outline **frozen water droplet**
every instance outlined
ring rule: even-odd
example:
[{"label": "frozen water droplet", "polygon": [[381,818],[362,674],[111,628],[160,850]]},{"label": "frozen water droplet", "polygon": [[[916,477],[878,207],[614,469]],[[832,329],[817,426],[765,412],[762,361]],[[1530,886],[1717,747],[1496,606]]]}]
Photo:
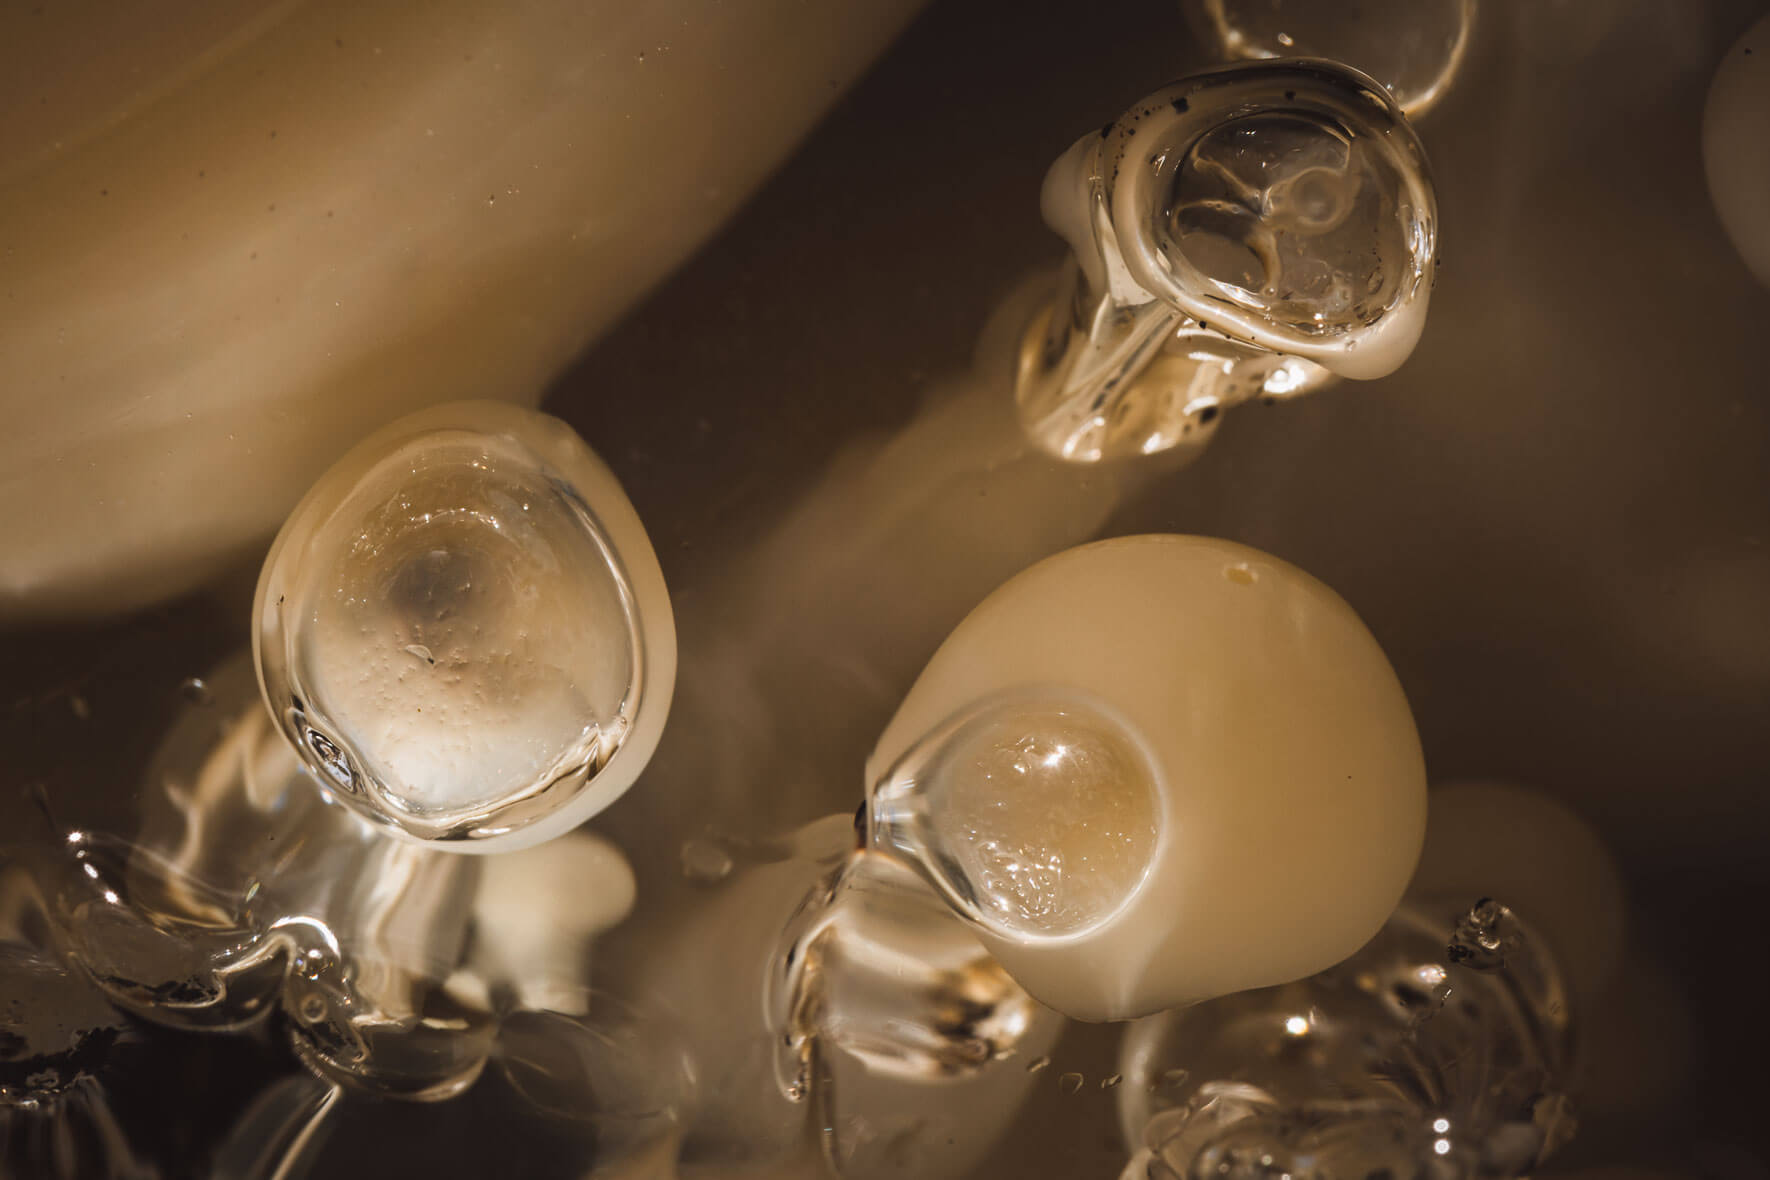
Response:
[{"label": "frozen water droplet", "polygon": [[928,735],[875,790],[873,800],[874,839],[917,851],[964,912],[994,929],[1035,936],[1068,934],[1109,920],[1136,891],[1146,873],[1157,842],[1157,801],[1146,755],[1124,726],[1079,697],[1065,701],[1052,694],[1011,693]]},{"label": "frozen water droplet", "polygon": [[725,879],[733,871],[734,861],[729,852],[711,840],[695,839],[684,843],[679,851],[683,874],[688,879],[698,884],[707,885],[715,884]]},{"label": "frozen water droplet", "polygon": [[1043,189],[1046,218],[1073,250],[1057,293],[1023,338],[1016,394],[1023,428],[1040,447],[1064,460],[1087,462],[1204,444],[1221,410],[1260,396],[1293,396],[1342,378],[1367,379],[1390,373],[1409,356],[1424,324],[1434,265],[1437,209],[1421,146],[1388,94],[1364,76],[1325,61],[1291,62],[1234,67],[1193,76],[1148,97],[1107,130],[1085,136],[1053,166]]},{"label": "frozen water droplet", "polygon": [[656,743],[674,676],[674,635],[662,578],[643,530],[613,476],[567,427],[546,416],[488,402],[440,407],[397,422],[355,448],[318,482],[288,520],[265,565],[257,596],[259,673],[270,709],[313,768],[370,818],[413,836],[471,850],[533,842],[573,826],[626,789]]}]

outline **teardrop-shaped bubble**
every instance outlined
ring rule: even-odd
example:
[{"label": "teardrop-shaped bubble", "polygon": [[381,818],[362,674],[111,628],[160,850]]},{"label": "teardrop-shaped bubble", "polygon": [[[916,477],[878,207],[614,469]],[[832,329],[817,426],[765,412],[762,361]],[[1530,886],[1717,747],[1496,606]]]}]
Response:
[{"label": "teardrop-shaped bubble", "polygon": [[1304,57],[1327,58],[1363,71],[1383,84],[1410,118],[1420,118],[1450,90],[1468,52],[1476,16],[1477,0],[1362,0],[1355,4],[1323,0],[1181,0],[1188,22],[1226,58],[1251,60]]},{"label": "teardrop-shaped bubble", "polygon": [[1337,378],[1368,379],[1389,374],[1406,360],[1423,330],[1434,268],[1437,206],[1423,151],[1398,107],[1380,85],[1358,72],[1323,60],[1237,65],[1193,76],[1149,95],[1105,129],[1083,137],[1050,170],[1042,193],[1045,218],[1073,251],[1051,306],[1029,326],[1021,351],[1016,394],[1023,428],[1042,449],[1067,460],[1089,462],[1204,443],[1220,411],[1255,397],[1287,397],[1322,387]]},{"label": "teardrop-shaped bubble", "polygon": [[1305,975],[1349,955],[1378,929],[1401,895],[1418,856],[1426,813],[1423,762],[1407,702],[1379,646],[1346,604],[1307,574],[1256,550],[1208,538],[1157,535],[1114,539],[1059,553],[1010,580],[975,609],[936,652],[881,737],[869,766],[868,841],[916,865],[1027,992],[1066,1015],[1093,1020],[1121,1019]]},{"label": "teardrop-shaped bubble", "polygon": [[613,476],[564,423],[541,414],[493,403],[461,403],[401,419],[356,447],[318,482],[288,519],[265,564],[257,596],[257,654],[261,683],[272,712],[309,765],[340,799],[397,832],[470,852],[533,844],[570,828],[614,800],[636,777],[658,740],[673,686],[675,635],[662,575],[641,523]]},{"label": "teardrop-shaped bubble", "polygon": [[921,854],[938,875],[945,894],[970,917],[1016,936],[1068,935],[1112,918],[1142,885],[1156,848],[1159,817],[1155,775],[1137,738],[1104,709],[1073,692],[1025,690],[1004,693],[922,741],[874,790],[869,811],[874,841]]}]

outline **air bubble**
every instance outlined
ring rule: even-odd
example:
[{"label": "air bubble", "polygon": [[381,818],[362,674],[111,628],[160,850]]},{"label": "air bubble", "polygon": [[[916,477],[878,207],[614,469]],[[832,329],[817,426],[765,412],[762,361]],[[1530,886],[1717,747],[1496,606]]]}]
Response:
[{"label": "air bubble", "polygon": [[1157,805],[1152,773],[1138,743],[1118,723],[1083,701],[1014,693],[1002,697],[928,736],[875,792],[872,815],[876,836],[921,845],[923,862],[946,876],[945,888],[966,914],[994,929],[1035,936],[1070,934],[1109,920],[1130,899],[1146,875],[1157,841]]},{"label": "air bubble", "polygon": [[1203,444],[1219,410],[1262,396],[1296,396],[1343,379],[1386,376],[1407,359],[1422,330],[1431,286],[1436,238],[1435,198],[1421,146],[1390,96],[1365,76],[1323,60],[1235,66],[1193,76],[1152,95],[1107,130],[1082,137],[1050,170],[1043,189],[1046,218],[1072,249],[1055,295],[1022,337],[1016,393],[1022,426],[1034,443],[1058,458],[1085,463]]},{"label": "air bubble", "polygon": [[[259,589],[258,667],[268,702],[316,769],[371,818],[423,840],[526,843],[582,819],[618,795],[648,756],[668,702],[674,670],[674,638],[661,576],[643,531],[614,478],[563,423],[539,414],[485,402],[442,407],[396,423],[357,447],[320,480],[288,520],[265,566]],[[631,742],[643,712],[648,733],[618,774],[608,770]]]}]

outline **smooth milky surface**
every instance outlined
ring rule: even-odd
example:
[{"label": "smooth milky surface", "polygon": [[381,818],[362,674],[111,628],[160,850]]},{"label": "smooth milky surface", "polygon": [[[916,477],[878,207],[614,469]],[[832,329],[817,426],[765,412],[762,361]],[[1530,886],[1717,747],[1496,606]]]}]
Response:
[{"label": "smooth milky surface", "polygon": [[1255,549],[1207,538],[1155,534],[1100,542],[1057,554],[1010,580],[975,609],[937,651],[880,739],[870,766],[869,840],[917,862],[1022,986],[1051,1007],[1079,1019],[1114,1020],[1308,975],[1348,956],[1375,933],[1403,893],[1420,851],[1425,815],[1424,766],[1407,702],[1380,648],[1345,603],[1305,573]]}]

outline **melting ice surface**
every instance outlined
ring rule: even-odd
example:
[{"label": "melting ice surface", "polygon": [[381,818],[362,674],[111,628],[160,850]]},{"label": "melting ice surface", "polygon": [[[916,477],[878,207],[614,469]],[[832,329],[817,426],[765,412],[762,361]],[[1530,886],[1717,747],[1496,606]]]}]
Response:
[{"label": "melting ice surface", "polygon": [[[1251,991],[1170,1012],[1134,1024],[1125,1041],[1121,1065],[1128,1083],[1120,1094],[1122,1128],[1134,1149],[1141,1148],[1122,1180],[1206,1180],[1207,1178],[1362,1180],[1371,1176],[1527,1176],[1572,1135],[1574,1120],[1565,1091],[1570,1052],[1566,999],[1560,977],[1535,934],[1504,913],[1508,955],[1494,954],[1498,939],[1486,939],[1506,907],[1485,898],[1458,915],[1454,907],[1403,906],[1379,935],[1344,963],[1294,984]],[[1471,937],[1493,943],[1476,959],[1466,951]]]},{"label": "melting ice surface", "polygon": [[1300,61],[1229,67],[1189,78],[1149,95],[1107,128],[1084,136],[1050,169],[1043,193],[1044,216],[1073,251],[1052,303],[1028,328],[1019,363],[1016,397],[1024,429],[1039,447],[1068,461],[1089,462],[1203,444],[1222,410],[1255,397],[1288,397],[1320,388],[1338,378],[1368,379],[1388,374],[1404,362],[1423,328],[1434,265],[1436,209],[1423,151],[1393,99],[1368,77],[1328,62]]},{"label": "melting ice surface", "polygon": [[652,715],[647,740],[654,743],[674,672],[668,605],[650,545],[614,479],[564,425],[538,414],[486,403],[444,408],[401,421],[358,447],[321,480],[289,520],[267,562],[259,593],[259,660],[267,700],[306,760],[348,802],[401,832],[427,839],[484,840],[506,835],[566,808],[578,820],[613,798],[650,753],[648,748],[626,754],[623,774],[606,773],[633,737],[643,707]]},{"label": "melting ice surface", "polygon": [[1121,1019],[1310,973],[1358,949],[1392,910],[1414,868],[1424,827],[1424,769],[1408,705],[1382,651],[1347,605],[1303,572],[1245,546],[1206,538],[1151,534],[1069,549],[1021,573],[983,600],[936,652],[886,728],[869,764],[868,844],[916,866],[1023,988],[1067,1016],[1093,1020]]},{"label": "melting ice surface", "polygon": [[963,908],[1014,934],[1038,936],[1068,934],[1109,919],[1141,885],[1156,845],[1159,805],[1147,757],[1118,723],[1077,699],[1061,703],[1048,696],[1008,694],[920,747],[875,795],[874,824],[916,823],[928,857]]}]

